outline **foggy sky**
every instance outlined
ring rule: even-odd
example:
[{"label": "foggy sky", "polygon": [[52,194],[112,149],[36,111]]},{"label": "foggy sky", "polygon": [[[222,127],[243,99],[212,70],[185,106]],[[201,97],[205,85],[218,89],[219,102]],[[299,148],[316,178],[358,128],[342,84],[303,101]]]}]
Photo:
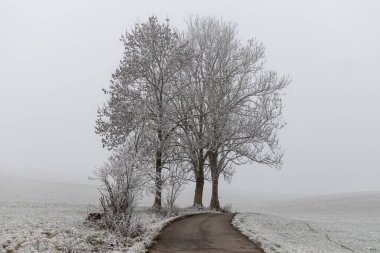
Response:
[{"label": "foggy sky", "polygon": [[286,152],[283,167],[281,171],[257,165],[238,167],[231,185],[223,184],[220,191],[303,193],[330,193],[380,190],[380,70],[380,32],[380,3],[375,1],[137,1],[14,1],[0,0],[0,175],[13,175],[59,181],[85,182],[96,166],[100,166],[107,158],[107,151],[101,147],[100,138],[94,132],[97,107],[102,105],[106,98],[100,89],[108,87],[111,74],[117,66],[123,52],[120,36],[137,21],[145,21],[149,15],[155,14],[162,19],[169,17],[173,25],[182,28],[186,27],[183,20],[188,14],[213,15],[238,23],[241,40],[256,38],[266,46],[267,67],[291,76],[293,80],[284,97],[284,118],[288,124],[281,134],[281,143]]}]

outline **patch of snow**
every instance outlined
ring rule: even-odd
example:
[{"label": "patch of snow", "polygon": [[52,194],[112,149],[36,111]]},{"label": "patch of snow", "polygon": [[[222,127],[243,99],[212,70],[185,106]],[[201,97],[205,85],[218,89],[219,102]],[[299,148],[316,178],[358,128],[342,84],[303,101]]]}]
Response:
[{"label": "patch of snow", "polygon": [[279,202],[263,207],[255,213],[239,213],[233,218],[232,224],[251,240],[263,248],[267,253],[276,252],[317,252],[370,252],[380,252],[380,193],[354,193],[356,194],[332,195],[328,196]]}]

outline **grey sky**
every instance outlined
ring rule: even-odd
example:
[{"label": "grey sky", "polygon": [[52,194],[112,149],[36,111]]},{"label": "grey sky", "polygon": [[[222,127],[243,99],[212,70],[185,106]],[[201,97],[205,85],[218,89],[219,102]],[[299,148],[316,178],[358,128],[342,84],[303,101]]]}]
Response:
[{"label": "grey sky", "polygon": [[293,81],[286,93],[284,117],[288,124],[281,134],[281,142],[286,151],[285,163],[282,171],[254,165],[238,169],[231,185],[223,185],[222,190],[280,192],[325,193],[380,190],[380,77],[380,35],[378,27],[380,23],[380,3],[375,1],[151,1],[14,1],[0,0],[0,103],[1,112],[0,133],[0,173],[53,180],[84,182],[95,166],[100,166],[106,158],[106,151],[101,148],[100,138],[93,133],[97,107],[106,99],[100,88],[108,86],[110,77],[122,56],[122,46],[119,40],[121,34],[138,20],[143,21],[150,15],[155,14],[162,18],[169,16],[173,25],[184,29],[183,19],[189,14],[214,15],[239,23],[240,36],[244,40],[253,37],[264,43],[269,67],[292,77]]}]

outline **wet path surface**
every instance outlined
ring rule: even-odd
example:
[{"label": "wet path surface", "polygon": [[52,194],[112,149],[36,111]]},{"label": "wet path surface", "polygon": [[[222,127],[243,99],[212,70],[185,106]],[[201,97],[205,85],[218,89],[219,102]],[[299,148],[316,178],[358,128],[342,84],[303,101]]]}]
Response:
[{"label": "wet path surface", "polygon": [[234,214],[207,213],[209,214],[201,214],[192,216],[187,218],[183,218],[167,226],[161,233],[158,242],[149,252],[153,253],[192,252],[240,252],[263,253],[263,251],[245,237],[230,224]]}]

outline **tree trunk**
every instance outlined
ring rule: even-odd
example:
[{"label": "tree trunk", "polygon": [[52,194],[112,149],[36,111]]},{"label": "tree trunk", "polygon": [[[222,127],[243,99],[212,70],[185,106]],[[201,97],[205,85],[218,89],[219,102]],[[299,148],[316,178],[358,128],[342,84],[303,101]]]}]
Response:
[{"label": "tree trunk", "polygon": [[153,206],[153,209],[157,209],[158,210],[162,208],[162,197],[161,199],[162,193],[162,180],[161,176],[162,168],[162,153],[159,151],[157,151],[156,154],[156,166],[155,185],[155,198]]},{"label": "tree trunk", "polygon": [[193,205],[199,207],[203,207],[202,199],[203,197],[204,178],[204,163],[203,159],[199,159],[198,167],[196,175],[196,186],[195,190],[194,201]]},{"label": "tree trunk", "polygon": [[218,177],[216,177],[212,179],[212,195],[210,205],[210,209],[219,211],[220,210],[221,210],[219,201],[218,190]]},{"label": "tree trunk", "polygon": [[210,166],[212,181],[212,193],[210,205],[210,209],[215,210],[220,210],[219,198],[218,193],[218,183],[219,175],[218,166],[217,162],[218,156],[217,152],[211,152],[209,155]]}]

